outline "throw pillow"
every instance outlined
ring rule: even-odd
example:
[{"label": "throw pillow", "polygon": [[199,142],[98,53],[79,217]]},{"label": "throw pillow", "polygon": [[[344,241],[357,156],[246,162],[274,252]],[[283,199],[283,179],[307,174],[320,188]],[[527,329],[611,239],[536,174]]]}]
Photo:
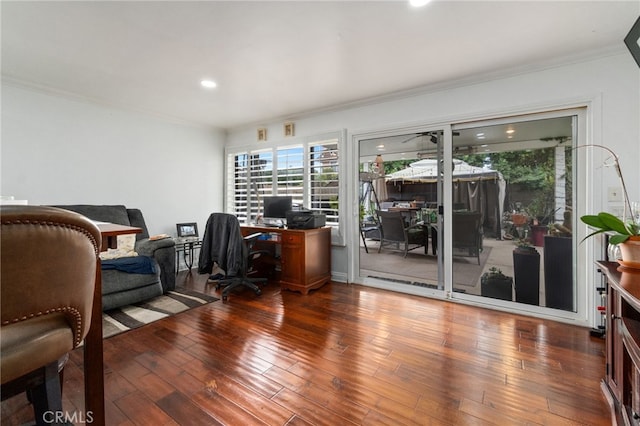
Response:
[{"label": "throw pillow", "polygon": [[110,248],[106,251],[100,252],[100,257],[102,260],[115,259],[126,257],[131,257],[138,256],[137,252],[134,251],[136,236],[135,234],[128,234],[124,235],[117,235],[117,248],[115,249]]}]

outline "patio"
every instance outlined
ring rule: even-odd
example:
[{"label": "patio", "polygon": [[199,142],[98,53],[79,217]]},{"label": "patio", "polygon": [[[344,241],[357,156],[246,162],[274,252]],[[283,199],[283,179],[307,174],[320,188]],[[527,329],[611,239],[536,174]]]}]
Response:
[{"label": "patio", "polygon": [[[378,254],[378,241],[367,239],[368,254],[360,242],[360,261],[361,275],[388,279],[397,282],[405,282],[409,285],[435,286],[437,281],[437,259],[430,251],[426,256],[422,247],[412,251],[404,259],[402,252],[383,248],[382,252]],[[513,256],[513,251],[516,246],[515,242],[511,240],[498,240],[486,237],[483,241],[483,250],[480,257],[481,265],[477,264],[475,258],[453,256],[453,271],[454,291],[464,292],[468,294],[481,295],[481,286],[480,279],[483,273],[493,267],[498,267],[506,276],[514,277]],[[540,288],[539,295],[540,306],[545,306],[544,257],[544,247],[535,247],[540,255]]]}]

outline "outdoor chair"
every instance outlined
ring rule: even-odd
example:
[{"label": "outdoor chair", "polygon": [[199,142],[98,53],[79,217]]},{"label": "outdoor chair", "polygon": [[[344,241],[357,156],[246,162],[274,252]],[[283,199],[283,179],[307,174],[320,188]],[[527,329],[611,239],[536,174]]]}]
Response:
[{"label": "outdoor chair", "polygon": [[476,257],[480,266],[480,255],[483,246],[482,243],[483,237],[482,233],[481,214],[478,212],[453,212],[452,216],[453,220],[452,234],[453,256],[459,256]]},{"label": "outdoor chair", "polygon": [[402,212],[397,211],[393,212],[378,210],[377,214],[380,220],[380,243],[378,251],[380,253],[384,245],[395,245],[397,250],[402,250],[405,258],[408,252],[420,247],[424,247],[425,253],[427,255],[427,249],[428,235],[423,224],[408,225]]}]

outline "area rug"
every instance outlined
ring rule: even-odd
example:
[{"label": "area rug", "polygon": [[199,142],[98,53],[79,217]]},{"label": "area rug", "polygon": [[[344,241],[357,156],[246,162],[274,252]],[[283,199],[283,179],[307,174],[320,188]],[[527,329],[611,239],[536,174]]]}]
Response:
[{"label": "area rug", "polygon": [[453,275],[454,287],[460,286],[475,287],[479,283],[482,272],[493,248],[485,246],[481,252],[479,257],[480,261],[480,265],[479,265],[476,257],[453,257]]},{"label": "area rug", "polygon": [[176,289],[165,294],[141,303],[134,304],[103,312],[103,338],[110,337],[128,330],[134,329],[166,317],[185,311],[189,309],[219,300],[218,298],[198,292],[180,287],[176,287]]}]

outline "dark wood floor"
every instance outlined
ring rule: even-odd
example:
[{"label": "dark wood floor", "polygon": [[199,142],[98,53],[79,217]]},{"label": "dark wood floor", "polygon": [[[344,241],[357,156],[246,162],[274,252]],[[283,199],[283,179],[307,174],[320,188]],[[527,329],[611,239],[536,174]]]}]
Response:
[{"label": "dark wood floor", "polygon": [[[333,283],[305,296],[268,285],[259,298],[249,291],[231,295],[226,303],[219,301],[104,340],[107,425],[260,425],[483,425],[488,424],[607,425],[611,422],[599,384],[604,372],[603,340],[590,337],[588,329],[343,283]],[[64,401],[66,411],[83,410],[82,349],[74,351],[65,370]],[[3,403],[2,425],[23,424],[32,415],[23,397]],[[178,282],[202,291],[206,276],[180,274]]]}]

